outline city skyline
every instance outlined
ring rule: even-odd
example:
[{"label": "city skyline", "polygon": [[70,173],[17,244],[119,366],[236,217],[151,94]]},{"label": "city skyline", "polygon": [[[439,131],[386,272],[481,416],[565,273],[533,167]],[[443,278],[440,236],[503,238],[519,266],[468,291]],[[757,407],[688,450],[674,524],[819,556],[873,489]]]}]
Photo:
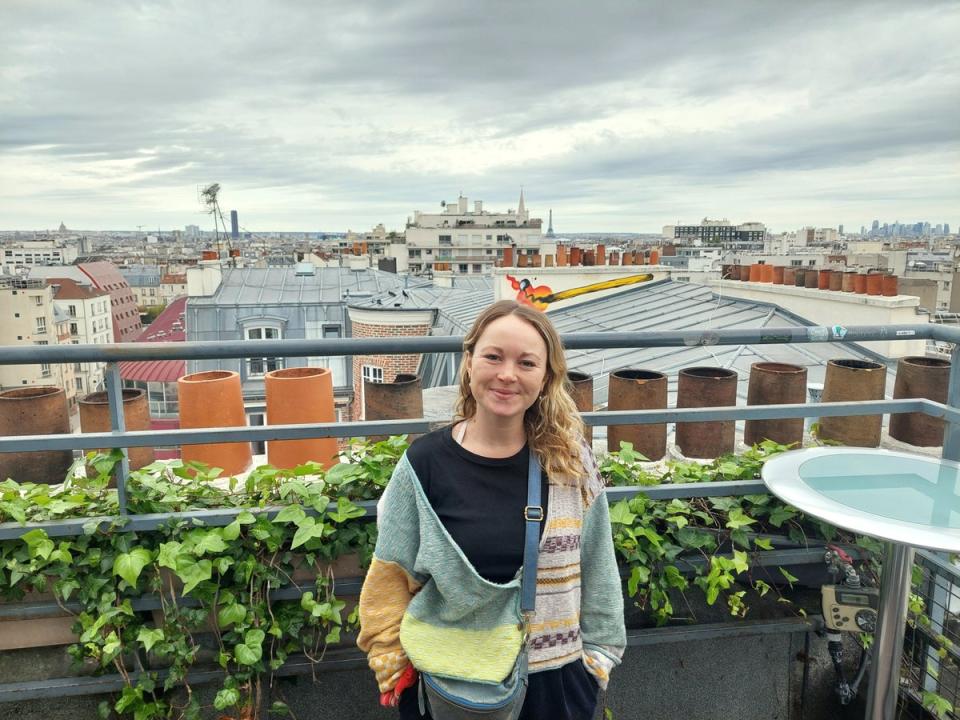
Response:
[{"label": "city skyline", "polygon": [[954,125],[960,106],[960,51],[953,40],[960,28],[960,5],[943,2],[874,2],[793,4],[742,2],[653,5],[534,3],[458,7],[422,2],[395,4],[208,3],[201,6],[176,1],[151,3],[6,3],[0,32],[6,55],[0,75],[0,230],[93,229],[179,228],[192,224],[213,229],[197,198],[197,188],[218,181],[223,210],[238,209],[241,228],[254,231],[366,230],[378,223],[399,231],[415,210],[432,211],[461,193],[495,211],[515,208],[521,186],[533,216],[545,219],[552,207],[557,235],[591,231],[658,233],[663,225],[696,223],[703,218],[762,222],[776,232],[809,225],[857,230],[879,217],[959,225],[960,145]]}]

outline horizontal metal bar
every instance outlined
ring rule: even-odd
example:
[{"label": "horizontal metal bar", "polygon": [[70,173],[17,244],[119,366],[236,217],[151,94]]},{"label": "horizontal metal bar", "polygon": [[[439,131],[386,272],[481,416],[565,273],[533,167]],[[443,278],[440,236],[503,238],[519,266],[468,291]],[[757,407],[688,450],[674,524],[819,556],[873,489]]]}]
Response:
[{"label": "horizontal metal bar", "polygon": [[[192,510],[168,513],[134,514],[123,516],[101,516],[74,518],[56,521],[20,524],[16,523],[0,523],[0,540],[17,538],[34,529],[42,529],[51,537],[66,537],[86,534],[85,526],[102,530],[108,529],[114,523],[121,522],[124,532],[149,532],[173,522],[191,522],[198,521],[209,527],[222,527],[228,525],[242,512],[250,512],[254,514],[265,514],[271,519],[285,508],[279,505],[265,508],[245,508],[239,507]],[[367,517],[374,518],[376,511],[376,500],[355,502],[362,509]],[[307,515],[317,516],[317,512],[311,508],[303,507]]]},{"label": "horizontal metal bar", "polygon": [[331,437],[347,438],[374,435],[396,435],[412,433],[426,433],[438,426],[437,422],[419,419],[377,421],[229,427],[202,429],[188,429],[68,434],[11,436],[0,438],[0,452],[26,452],[44,450],[92,449],[115,447],[152,447],[195,444]]},{"label": "horizontal metal bar", "polygon": [[[29,522],[22,525],[14,522],[0,523],[0,540],[17,538],[34,529],[42,529],[51,537],[67,537],[85,534],[85,526],[104,531],[118,521],[123,522],[123,530],[129,532],[149,532],[169,523],[182,521],[191,522],[198,521],[209,527],[221,527],[229,525],[240,512],[264,513],[271,519],[284,508],[279,505],[265,508],[245,508],[241,507],[189,510],[180,512],[126,515],[121,521],[119,516],[84,517],[42,522]],[[717,497],[769,493],[766,487],[760,479],[744,481],[720,481],[709,483],[671,483],[647,486],[607,487],[605,491],[611,503],[642,493],[653,499],[664,499],[698,497]],[[376,517],[376,501],[370,500],[355,503],[365,511],[365,517],[372,519]],[[307,514],[316,515],[315,511],[310,508],[303,508]]]},{"label": "horizontal metal bar", "polygon": [[[0,347],[0,365],[76,362],[97,362],[169,359],[219,359],[257,357],[292,357],[461,352],[463,338],[459,336],[424,336],[397,338],[347,338],[308,340],[302,339],[237,341],[200,341],[169,343],[130,343]],[[960,342],[960,331],[937,324],[906,324],[882,326],[850,326],[841,334],[828,326],[647,332],[621,332],[575,333],[562,335],[564,347],[570,349],[703,346],[753,344],[791,344],[815,342],[848,343],[870,341],[933,339]]]},{"label": "horizontal metal bar", "polygon": [[791,633],[803,633],[817,630],[820,624],[814,616],[805,618],[788,618],[776,620],[760,620],[719,623],[700,625],[627,630],[627,646],[649,646],[663,643],[682,642],[699,642],[730,637],[737,637]]},{"label": "horizontal metal bar", "polygon": [[605,489],[608,501],[610,504],[623,500],[627,500],[641,494],[655,500],[679,499],[701,497],[722,497],[759,494],[770,494],[762,480],[757,480],[704,482],[698,483],[671,483],[643,486],[623,486],[609,487]]},{"label": "horizontal metal bar", "polygon": [[960,568],[949,562],[935,553],[924,549],[917,549],[915,554],[918,562],[934,572],[938,574],[949,576],[954,584],[960,585]]},{"label": "horizontal metal bar", "polygon": [[[0,703],[13,703],[46,698],[55,698],[105,694],[119,692],[127,685],[122,676],[114,674],[98,676],[82,676],[0,684]],[[302,655],[295,655],[288,658],[286,664],[273,674],[280,676],[286,676],[309,673],[314,670],[329,672],[367,667],[367,657],[354,648],[336,648],[327,651],[323,660],[313,661]],[[192,685],[200,685],[221,680],[225,672],[220,669],[190,671],[185,680]],[[161,686],[169,673],[167,669],[148,671],[157,674]],[[137,671],[129,673],[130,682],[135,685],[142,673]]]},{"label": "horizontal metal bar", "polygon": [[[10,603],[0,602],[0,620],[17,620],[46,618],[67,611],[79,614],[84,608],[79,602],[68,602],[59,604],[55,601],[37,601],[33,602]],[[313,588],[313,582],[286,586],[270,592],[271,601],[298,600],[304,592]],[[335,591],[338,597],[353,597],[359,595],[364,577],[335,579]],[[150,611],[163,609],[164,603],[157,594],[147,594],[130,600],[133,611]],[[173,604],[184,607],[200,607],[200,602],[193,597],[177,596]],[[165,601],[168,605],[172,601],[166,597]]]},{"label": "horizontal metal bar", "polygon": [[[46,450],[86,450],[114,447],[149,447],[230,442],[241,442],[334,437],[344,438],[377,435],[424,433],[447,424],[449,420],[404,419],[384,421],[252,426],[223,428],[162,430],[46,435],[28,435],[0,438],[0,452],[28,452]],[[929,413],[939,417],[947,416],[946,406],[917,399],[900,399],[810,404],[797,404],[593,412],[582,414],[586,424],[592,426],[763,419],[797,417],[855,416],[892,413]]]}]

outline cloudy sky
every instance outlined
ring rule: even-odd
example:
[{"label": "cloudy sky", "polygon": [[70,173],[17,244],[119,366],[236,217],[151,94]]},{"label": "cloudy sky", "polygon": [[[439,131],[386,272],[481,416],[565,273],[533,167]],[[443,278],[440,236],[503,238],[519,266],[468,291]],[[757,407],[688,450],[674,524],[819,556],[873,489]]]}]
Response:
[{"label": "cloudy sky", "polygon": [[552,207],[557,231],[659,232],[661,225],[726,217],[735,222],[760,221],[777,231],[811,225],[856,228],[873,220],[960,224],[960,6],[959,2],[869,2],[581,0],[438,2],[423,0],[120,1],[2,0],[0,4],[0,229],[84,228],[89,229],[181,228],[190,223],[213,229],[197,198],[199,186],[219,182],[223,209],[236,208],[247,230],[366,229],[378,222],[399,230],[414,209],[432,210],[461,193],[494,209],[514,208],[522,185],[531,213],[545,217]]}]

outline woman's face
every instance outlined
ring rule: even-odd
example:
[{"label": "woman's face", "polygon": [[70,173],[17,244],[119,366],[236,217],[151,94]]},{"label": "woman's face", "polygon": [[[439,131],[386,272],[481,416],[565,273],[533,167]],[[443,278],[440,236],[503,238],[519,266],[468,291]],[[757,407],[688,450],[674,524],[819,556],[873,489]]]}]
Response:
[{"label": "woman's face", "polygon": [[526,410],[536,402],[544,386],[547,368],[547,345],[536,329],[523,319],[511,314],[501,317],[487,325],[476,343],[473,353],[468,354],[469,386],[477,405],[477,414],[502,419],[522,418]]}]

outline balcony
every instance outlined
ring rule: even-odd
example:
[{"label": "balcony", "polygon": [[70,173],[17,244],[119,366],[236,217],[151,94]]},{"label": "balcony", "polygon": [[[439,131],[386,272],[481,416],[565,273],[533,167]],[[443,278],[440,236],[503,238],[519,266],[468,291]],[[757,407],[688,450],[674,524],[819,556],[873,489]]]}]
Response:
[{"label": "balcony", "polygon": [[[137,584],[137,549],[157,547],[174,532],[195,532],[194,540],[215,544],[207,529],[219,529],[219,538],[258,528],[259,516],[277,522],[293,505],[305,507],[305,517],[328,518],[333,510],[310,506],[319,497],[306,480],[288,479],[286,501],[247,507],[240,500],[275,481],[270,474],[255,471],[228,493],[213,493],[214,482],[179,478],[192,490],[183,509],[169,510],[161,498],[176,477],[157,478],[152,490],[121,461],[97,471],[115,475],[116,493],[103,490],[107,513],[92,515],[70,511],[70,496],[58,497],[56,519],[0,523],[0,566],[0,584],[8,584],[32,562],[66,551],[59,542],[98,543],[109,537],[123,544],[113,576],[118,599],[100,608],[106,626],[114,616],[181,617],[198,637],[199,659],[189,667],[164,664],[148,649],[164,641],[155,625],[140,625],[141,638],[98,635],[96,614],[81,615],[87,644],[117,655],[96,672],[89,657],[81,673],[67,671],[63,651],[48,648],[0,652],[0,709],[7,717],[60,717],[95,717],[97,703],[118,693],[136,707],[131,687],[190,686],[205,706],[233,698],[217,660],[216,645],[239,618],[238,601]],[[623,665],[614,675],[606,700],[615,718],[783,718],[791,720],[864,716],[856,704],[840,706],[834,696],[834,676],[822,631],[817,586],[823,582],[825,538],[751,534],[751,578],[765,577],[790,603],[750,598],[752,610],[743,617],[731,614],[738,606],[677,601],[676,616],[696,615],[700,622],[681,621],[658,627],[628,602],[628,648]],[[0,364],[107,362],[106,388],[114,405],[114,431],[103,434],[0,437],[0,452],[165,446],[328,437],[342,438],[427,432],[434,426],[424,419],[144,432],[123,430],[117,362],[125,360],[336,356],[459,352],[461,338],[428,337],[187,343],[158,347],[147,344],[0,348]],[[943,555],[919,551],[914,569],[917,592],[910,611],[927,619],[910,627],[904,642],[900,694],[904,717],[924,717],[923,702],[950,718],[957,701],[958,628],[955,614],[960,604],[960,571]],[[263,679],[262,696],[288,704],[300,718],[383,717],[375,705],[376,691],[365,661],[347,640],[315,653],[294,652],[281,658],[269,687]],[[916,411],[947,420],[943,458],[960,460],[960,353],[954,349],[949,404],[913,399],[843,403],[583,413],[589,426],[859,415]],[[777,328],[657,333],[591,333],[564,336],[567,350],[606,347],[680,347],[695,344],[736,345],[880,340],[893,334],[957,344],[960,329],[931,325],[847,328],[846,339],[832,336],[829,328]],[[768,491],[753,475],[728,479],[720,465],[702,465],[701,476],[608,487],[610,506],[642,495],[654,502],[724,500],[759,502]],[[66,599],[38,598],[0,606],[0,643],[5,620],[32,620],[38,633],[89,607],[91,590],[80,587]],[[334,591],[332,583],[306,586],[282,578],[259,600],[289,611],[291,603],[325,619],[335,605],[324,608],[315,594]],[[693,578],[718,557],[737,557],[733,545],[684,560],[682,572]],[[336,597],[355,597],[362,581],[356,569],[336,575]],[[348,520],[348,505],[336,506],[347,523],[376,517],[375,499],[352,498],[361,515]],[[260,659],[238,648],[226,660],[235,679]],[[845,635],[847,679],[856,679],[857,646]],[[222,629],[206,626],[209,603],[227,613]],[[9,516],[10,490],[0,484],[0,517]],[[9,541],[21,538],[29,551],[14,559]],[[74,552],[73,561],[96,575],[87,555]],[[843,545],[860,559],[868,557],[865,547]],[[38,507],[50,508],[52,497],[40,491]],[[219,563],[228,556],[210,548],[209,555]],[[171,701],[185,703],[190,699],[180,689]],[[146,511],[150,503],[167,509]],[[227,505],[212,504],[215,496]]]}]

